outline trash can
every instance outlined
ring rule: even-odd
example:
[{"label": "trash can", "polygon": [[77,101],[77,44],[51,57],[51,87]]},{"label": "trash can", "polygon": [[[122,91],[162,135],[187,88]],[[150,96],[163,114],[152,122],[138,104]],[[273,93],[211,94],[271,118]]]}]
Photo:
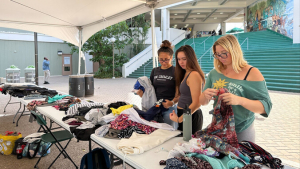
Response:
[{"label": "trash can", "polygon": [[85,77],[85,96],[93,96],[94,94],[94,75],[92,74],[86,74]]},{"label": "trash can", "polygon": [[6,83],[20,83],[20,69],[16,68],[7,68],[6,71]]},{"label": "trash can", "polygon": [[26,68],[24,69],[25,75],[25,83],[35,83],[35,68]]},{"label": "trash can", "polygon": [[77,97],[84,97],[85,95],[85,79],[84,75],[70,75],[69,78],[69,94]]}]

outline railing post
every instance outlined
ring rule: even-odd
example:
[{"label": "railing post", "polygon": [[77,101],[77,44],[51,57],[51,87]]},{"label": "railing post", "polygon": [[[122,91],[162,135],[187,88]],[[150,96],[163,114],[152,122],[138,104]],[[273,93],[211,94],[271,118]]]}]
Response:
[{"label": "railing post", "polygon": [[248,37],[247,39],[247,51],[248,49]]}]

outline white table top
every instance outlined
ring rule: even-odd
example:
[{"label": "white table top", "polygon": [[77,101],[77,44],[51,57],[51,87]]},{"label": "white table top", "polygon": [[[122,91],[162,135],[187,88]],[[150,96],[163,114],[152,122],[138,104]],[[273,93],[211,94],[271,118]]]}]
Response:
[{"label": "white table top", "polygon": [[[56,123],[65,129],[69,131],[70,131],[70,126],[62,121],[62,118],[66,116],[64,111],[60,111],[55,109],[55,108],[51,106],[47,106],[43,107],[37,106],[36,109],[39,112],[55,122]],[[24,100],[23,98],[19,98],[20,102],[25,105],[26,105],[32,101],[33,100]],[[43,99],[34,99],[37,100],[45,100],[45,98]]]},{"label": "white table top", "polygon": [[127,163],[133,167],[139,169],[158,169],[163,168],[166,166],[161,166],[159,165],[159,161],[167,159],[168,153],[167,151],[162,151],[156,152],[163,147],[163,149],[167,150],[171,150],[177,142],[184,142],[182,137],[177,137],[173,138],[158,146],[150,150],[138,155],[126,155],[126,158],[124,154],[121,150],[118,150],[116,146],[120,140],[114,139],[110,139],[102,137],[98,137],[97,135],[93,134],[92,133],[91,138],[92,140],[115,155],[124,160],[124,156],[125,158],[126,163]]}]

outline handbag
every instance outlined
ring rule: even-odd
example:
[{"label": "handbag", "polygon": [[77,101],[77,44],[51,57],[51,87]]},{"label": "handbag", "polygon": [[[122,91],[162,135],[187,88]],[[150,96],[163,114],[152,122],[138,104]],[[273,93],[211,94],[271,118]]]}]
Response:
[{"label": "handbag", "polygon": [[22,155],[23,157],[27,157],[31,159],[32,158],[37,157],[41,157],[41,156],[47,149],[47,152],[42,156],[45,156],[49,154],[50,153],[50,149],[51,143],[42,142],[41,137],[44,133],[34,133],[25,137],[23,141],[27,142],[25,147],[23,150]]},{"label": "handbag", "polygon": [[6,134],[5,135],[1,135],[0,133],[0,153],[6,155],[10,155],[12,152],[15,146],[15,141],[22,137],[22,134],[20,133],[12,132],[8,131],[4,133]]}]

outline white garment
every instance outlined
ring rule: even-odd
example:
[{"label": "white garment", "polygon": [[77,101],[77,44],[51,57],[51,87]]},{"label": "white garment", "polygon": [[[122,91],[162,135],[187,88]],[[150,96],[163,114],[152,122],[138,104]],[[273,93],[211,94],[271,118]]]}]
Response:
[{"label": "white garment", "polygon": [[117,149],[119,149],[126,154],[141,154],[159,145],[160,145],[171,138],[172,138],[180,134],[182,132],[178,131],[171,131],[160,129],[158,129],[148,135],[144,134],[138,134],[134,132],[133,132],[131,137],[128,139],[121,139],[121,140],[117,145]]},{"label": "white garment", "polygon": [[25,142],[32,143],[36,141],[36,140],[40,140],[42,135],[46,134],[44,133],[33,133],[27,136],[22,140]]},{"label": "white garment", "polygon": [[153,105],[154,107],[154,105],[157,100],[154,87],[152,85],[151,81],[148,77],[144,76],[142,76],[137,79],[141,86],[143,86],[145,88],[145,92],[143,93],[142,100],[142,108],[143,110],[147,110],[151,108]]},{"label": "white garment", "polygon": [[63,122],[67,124],[73,121],[79,121],[75,118],[72,118],[68,119],[64,121]]},{"label": "white garment", "polygon": [[139,114],[137,112],[134,108],[130,108],[128,109],[127,109],[121,112],[121,114],[129,114],[129,116],[128,120],[131,120],[135,122],[150,126],[156,128],[161,129],[174,131],[175,129],[170,125],[166,123],[158,123],[150,122],[146,120],[140,118]]},{"label": "white garment", "polygon": [[99,119],[98,118],[98,123],[101,121],[103,121],[107,123],[108,123],[116,119],[119,115],[114,116],[113,113],[111,113],[107,115],[102,117]]},{"label": "white garment", "polygon": [[94,128],[95,126],[92,122],[86,121],[88,122],[82,122],[82,124],[78,127],[75,129],[81,129]]},{"label": "white garment", "polygon": [[103,103],[78,103],[76,104],[75,104],[71,107],[68,109],[67,114],[68,115],[72,114],[73,115],[78,114],[78,108],[81,107],[86,107],[99,106],[103,106]]},{"label": "white garment", "polygon": [[50,76],[50,70],[44,70],[44,81],[45,83],[47,80],[47,83]]},{"label": "white garment", "polygon": [[105,125],[104,125],[99,128],[95,130],[95,135],[99,136],[100,137],[104,137],[102,136],[106,135],[106,133],[110,130],[108,129],[112,126],[109,124]]}]

